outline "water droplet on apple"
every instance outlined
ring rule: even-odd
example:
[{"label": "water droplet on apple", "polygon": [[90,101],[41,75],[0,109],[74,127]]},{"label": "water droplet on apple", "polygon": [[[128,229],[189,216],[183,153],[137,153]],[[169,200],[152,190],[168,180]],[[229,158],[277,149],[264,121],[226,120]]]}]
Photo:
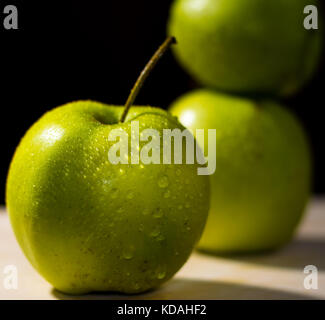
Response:
[{"label": "water droplet on apple", "polygon": [[130,192],[127,194],[127,198],[129,199],[133,199],[134,197],[134,193]]},{"label": "water droplet on apple", "polygon": [[164,214],[161,208],[158,208],[153,212],[153,216],[156,218],[161,218]]},{"label": "water droplet on apple", "polygon": [[116,188],[112,189],[111,194],[111,198],[115,199],[116,197],[117,199],[118,194],[118,190],[119,189]]},{"label": "water droplet on apple", "polygon": [[125,210],[121,207],[119,209],[118,207],[117,213],[121,213]]},{"label": "water droplet on apple", "polygon": [[134,257],[133,250],[134,252],[133,248],[130,248],[126,250],[123,252],[123,258],[127,260],[129,260],[133,258]]},{"label": "water droplet on apple", "polygon": [[161,279],[160,280],[165,278],[166,274],[166,271],[159,271],[157,274],[157,279]]},{"label": "water droplet on apple", "polygon": [[159,229],[154,229],[150,234],[150,236],[154,238],[158,236],[160,233]]},{"label": "water droplet on apple", "polygon": [[168,180],[167,176],[165,176],[161,177],[158,181],[158,186],[161,188],[167,188],[169,183]]},{"label": "water droplet on apple", "polygon": [[160,236],[159,234],[156,238],[157,241],[161,241],[165,240],[165,237],[164,236],[160,234]]},{"label": "water droplet on apple", "polygon": [[166,199],[170,197],[170,192],[168,189],[164,194],[164,198],[166,198]]}]

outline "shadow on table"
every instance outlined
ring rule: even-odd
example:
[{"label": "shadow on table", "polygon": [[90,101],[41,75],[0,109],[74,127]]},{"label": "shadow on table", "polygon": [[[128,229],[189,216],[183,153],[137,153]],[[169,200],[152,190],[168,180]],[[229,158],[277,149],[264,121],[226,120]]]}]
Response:
[{"label": "shadow on table", "polygon": [[321,240],[305,238],[303,239],[294,239],[291,243],[280,249],[266,253],[234,256],[222,256],[234,260],[271,266],[303,270],[306,265],[315,265],[319,271],[325,270],[325,240]]},{"label": "shadow on table", "polygon": [[235,299],[233,300],[250,299],[267,300],[276,299],[280,300],[313,299],[312,296],[276,290],[257,287],[240,284],[187,279],[173,279],[160,288],[140,295],[126,295],[110,293],[96,293],[79,296],[74,296],[66,295],[54,289],[53,288],[52,293],[57,299],[66,300],[142,300],[146,299],[151,300],[175,300],[182,299],[186,300],[190,299],[199,300],[216,300],[223,299],[221,300]]}]

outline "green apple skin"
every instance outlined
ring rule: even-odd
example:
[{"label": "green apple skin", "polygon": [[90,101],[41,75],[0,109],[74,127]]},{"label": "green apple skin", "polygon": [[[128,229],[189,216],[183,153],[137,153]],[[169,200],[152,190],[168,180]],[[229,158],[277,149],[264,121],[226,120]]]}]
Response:
[{"label": "green apple skin", "polygon": [[201,235],[207,218],[209,206],[209,177],[197,175],[197,165],[168,165],[160,164],[140,165],[111,164],[108,160],[108,148],[116,142],[108,142],[109,131],[120,127],[130,134],[130,120],[139,120],[140,130],[151,128],[161,131],[166,128],[183,128],[171,114],[157,108],[132,106],[124,123],[118,123],[123,108],[90,101],[80,101],[59,107],[47,113],[30,128],[18,146],[11,164],[7,180],[6,201],[12,226],[20,246],[31,263],[56,289],[69,294],[81,294],[93,291],[115,291],[125,293],[139,293],[158,286],[173,276],[186,261]]},{"label": "green apple skin", "polygon": [[[201,250],[220,254],[247,253],[274,249],[286,243],[292,236],[302,216],[310,193],[311,171],[311,157],[308,142],[301,126],[290,112],[275,102],[265,101],[256,101],[218,93],[208,90],[198,90],[180,97],[171,107],[171,113],[177,116],[180,122],[190,129],[216,129],[216,172],[210,176],[211,182],[211,196],[210,211],[206,227],[198,246]],[[205,150],[207,150],[207,138],[205,138]]]},{"label": "green apple skin", "polygon": [[306,16],[303,12],[306,5],[314,5],[319,6],[319,0],[274,0],[270,1],[252,0],[176,0],[172,6],[168,26],[168,33],[176,37],[179,44],[173,48],[176,56],[181,64],[193,77],[206,86],[228,92],[245,93],[253,93],[279,95],[289,95],[294,93],[309,80],[317,67],[321,51],[321,26],[316,30],[306,30],[303,25]]}]

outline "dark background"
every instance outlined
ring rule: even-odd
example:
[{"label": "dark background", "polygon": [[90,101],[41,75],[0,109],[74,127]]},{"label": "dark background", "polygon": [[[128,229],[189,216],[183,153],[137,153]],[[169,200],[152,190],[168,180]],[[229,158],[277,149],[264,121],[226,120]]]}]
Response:
[{"label": "dark background", "polygon": [[[46,111],[61,104],[77,99],[91,99],[113,104],[123,104],[133,84],[142,68],[156,49],[165,38],[166,21],[171,0],[59,1],[19,1],[0,1],[0,73],[1,85],[0,90],[1,124],[0,203],[4,201],[5,181],[10,160],[20,139],[28,128]],[[325,56],[318,73],[311,82],[296,96],[285,101],[298,116],[305,126],[309,135],[314,153],[315,167],[315,175],[314,192],[325,193],[325,171],[324,142],[323,93],[325,73]],[[148,104],[166,108],[177,96],[197,86],[178,65],[169,51],[158,65],[143,88],[137,100],[137,104]],[[16,4],[19,12],[19,30],[11,30],[7,31],[2,28],[3,8],[6,4]]]}]

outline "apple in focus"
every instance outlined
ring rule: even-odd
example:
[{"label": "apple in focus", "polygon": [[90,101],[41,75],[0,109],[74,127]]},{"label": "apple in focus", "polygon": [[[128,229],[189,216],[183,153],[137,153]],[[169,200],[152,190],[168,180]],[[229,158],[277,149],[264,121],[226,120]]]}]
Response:
[{"label": "apple in focus", "polygon": [[186,261],[200,237],[206,221],[209,204],[209,180],[207,176],[198,176],[196,170],[197,165],[111,164],[108,160],[108,149],[113,142],[107,141],[110,130],[120,128],[130,133],[130,121],[136,118],[139,122],[141,131],[146,128],[153,128],[160,131],[166,128],[183,128],[174,118],[158,108],[142,107],[131,107],[124,124],[118,122],[124,107],[111,106],[91,101],[80,101],[59,107],[47,113],[29,129],[17,149],[11,164],[7,184],[6,201],[11,223],[18,241],[26,256],[39,273],[57,289],[66,293],[79,294],[95,291],[116,291],[126,293],[138,293],[156,287],[174,275]]},{"label": "apple in focus", "polygon": [[[157,108],[147,107],[131,107],[147,76],[164,53],[176,40],[169,36],[152,57],[139,77],[129,96],[125,106],[113,106],[91,101],[78,101],[56,108],[42,116],[26,133],[16,150],[9,169],[6,188],[6,203],[14,233],[25,255],[38,272],[58,290],[71,294],[81,294],[93,291],[113,291],[125,293],[140,293],[156,287],[172,277],[184,264],[201,236],[207,217],[209,206],[209,178],[198,174],[199,163],[185,164],[163,163],[165,142],[163,138],[163,129],[186,129],[167,112]],[[112,149],[119,158],[117,162],[110,157]],[[184,160],[186,151],[184,141],[181,153]],[[152,162],[154,150],[160,161]],[[171,148],[171,159],[178,150]],[[138,130],[134,131],[132,124],[136,122]],[[147,157],[142,156],[143,150],[147,150]],[[133,148],[132,140],[139,140]],[[157,134],[150,137],[149,131]],[[124,133],[119,137],[115,132]],[[139,150],[139,158],[135,157]]]}]

